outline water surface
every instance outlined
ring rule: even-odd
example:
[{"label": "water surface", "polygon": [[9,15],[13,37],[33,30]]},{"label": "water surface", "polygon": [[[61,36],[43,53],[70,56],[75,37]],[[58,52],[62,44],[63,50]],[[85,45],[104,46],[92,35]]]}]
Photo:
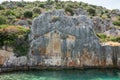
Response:
[{"label": "water surface", "polygon": [[0,74],[0,80],[120,80],[120,70],[114,69],[106,69],[108,70],[104,69],[90,69],[86,70],[70,70],[54,71],[46,71],[48,70],[40,71],[23,71],[8,73]]}]

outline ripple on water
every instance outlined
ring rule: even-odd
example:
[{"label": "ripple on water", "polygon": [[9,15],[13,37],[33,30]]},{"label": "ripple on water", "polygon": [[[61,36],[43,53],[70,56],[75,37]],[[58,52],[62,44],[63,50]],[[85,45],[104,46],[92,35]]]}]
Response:
[{"label": "ripple on water", "polygon": [[105,69],[107,70],[103,69],[89,69],[87,70],[70,70],[54,71],[46,71],[48,70],[40,71],[22,71],[9,73],[1,74],[0,76],[0,80],[120,80],[120,70],[114,69]]}]

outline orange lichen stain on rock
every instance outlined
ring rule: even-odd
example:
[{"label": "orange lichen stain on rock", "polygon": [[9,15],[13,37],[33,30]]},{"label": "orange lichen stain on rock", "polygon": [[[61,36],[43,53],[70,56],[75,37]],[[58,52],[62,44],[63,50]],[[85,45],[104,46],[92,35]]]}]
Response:
[{"label": "orange lichen stain on rock", "polygon": [[67,55],[66,56],[67,58],[71,57],[71,51],[69,51],[71,50],[67,51]]},{"label": "orange lichen stain on rock", "polygon": [[76,37],[71,35],[67,35],[67,39],[74,41],[75,41]]},{"label": "orange lichen stain on rock", "polygon": [[12,53],[13,52],[9,52],[4,50],[0,50],[0,65],[3,65],[5,61],[9,58]]},{"label": "orange lichen stain on rock", "polygon": [[45,54],[46,52],[46,48],[40,47],[39,50],[40,54]]},{"label": "orange lichen stain on rock", "polygon": [[101,60],[100,65],[104,67],[106,66],[106,60]]},{"label": "orange lichen stain on rock", "polygon": [[118,42],[114,42],[110,41],[108,42],[102,43],[106,45],[116,46],[120,46],[120,43]]},{"label": "orange lichen stain on rock", "polygon": [[96,56],[94,56],[94,58],[92,60],[93,65],[98,66],[96,65],[100,65],[99,62],[99,58],[98,60]]},{"label": "orange lichen stain on rock", "polygon": [[87,49],[83,49],[83,53],[82,57],[85,59],[91,59],[91,55],[88,53]]},{"label": "orange lichen stain on rock", "polygon": [[86,50],[88,49],[83,49],[83,53],[80,58],[80,63],[81,67],[83,65],[91,66],[95,66],[99,65],[99,60],[96,55],[91,54]]},{"label": "orange lichen stain on rock", "polygon": [[69,63],[70,68],[71,67],[76,65],[75,61],[71,60]]}]

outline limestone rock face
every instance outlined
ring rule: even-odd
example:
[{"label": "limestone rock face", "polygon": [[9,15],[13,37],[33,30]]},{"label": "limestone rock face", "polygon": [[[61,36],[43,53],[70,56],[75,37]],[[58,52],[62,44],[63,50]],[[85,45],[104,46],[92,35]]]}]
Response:
[{"label": "limestone rock face", "polygon": [[114,29],[111,29],[107,31],[104,32],[105,35],[110,36],[118,36],[119,38],[120,34],[120,29],[112,28]]},{"label": "limestone rock face", "polygon": [[93,27],[95,31],[95,32],[100,33],[102,33],[110,29],[111,28],[115,27],[114,26],[112,23],[112,21],[108,19],[103,19],[99,17],[94,17],[92,18],[94,25],[94,27]]},{"label": "limestone rock face", "polygon": [[6,60],[8,60],[10,56],[12,53],[4,50],[0,50],[0,66],[2,66]]},{"label": "limestone rock face", "polygon": [[103,44],[100,43],[99,40],[94,32],[94,26],[92,20],[88,18],[88,17],[84,15],[66,16],[64,10],[54,10],[56,11],[52,11],[41,14],[41,15],[33,20],[33,23],[31,29],[30,42],[31,40],[30,46],[29,53],[27,56],[17,57],[13,55],[10,56],[8,60],[5,61],[3,65],[4,67],[21,66],[28,66],[33,68],[34,67],[38,69],[42,67],[47,67],[47,68],[51,67],[66,68],[76,68],[95,67],[120,67],[120,46],[115,46]]},{"label": "limestone rock face", "polygon": [[8,67],[21,66],[26,66],[27,64],[27,57],[26,56],[18,57],[14,56],[14,54],[11,54],[11,55],[8,60],[5,61],[3,66]]},{"label": "limestone rock face", "polygon": [[86,11],[81,8],[77,8],[79,9],[74,9],[73,13],[74,11],[74,15],[78,15],[76,16],[81,15],[88,15],[87,11]]},{"label": "limestone rock face", "polygon": [[31,27],[32,35],[32,39],[29,57],[29,65],[35,65],[54,66],[74,67],[91,66],[99,66],[103,64],[99,62],[102,61],[101,47],[101,46],[98,39],[94,33],[93,28],[93,24],[91,20],[87,17],[83,15],[75,16],[67,16],[65,15],[63,10],[58,10],[60,11],[54,11],[45,13],[34,19],[32,29]]}]

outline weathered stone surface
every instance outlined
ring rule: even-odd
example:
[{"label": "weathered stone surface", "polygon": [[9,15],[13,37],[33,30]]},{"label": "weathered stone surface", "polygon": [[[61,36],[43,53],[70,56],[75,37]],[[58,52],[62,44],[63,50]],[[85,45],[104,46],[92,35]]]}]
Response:
[{"label": "weathered stone surface", "polygon": [[[113,67],[114,63],[113,62],[113,54],[116,55],[116,52],[115,54],[112,46],[106,46],[100,45],[99,41],[95,34],[93,30],[94,25],[90,19],[83,15],[75,16],[67,17],[69,16],[64,15],[64,11],[60,11],[62,10],[58,11],[48,12],[39,16],[38,18],[34,19],[32,29],[31,27],[33,38],[31,44],[30,54],[31,56],[30,60],[33,56],[33,60],[38,62],[34,65],[38,65],[51,66],[78,67],[83,67],[85,66],[90,67],[94,66]],[[107,26],[105,25],[111,26],[111,24],[105,24],[108,22],[101,21],[104,22],[105,26],[104,25],[105,30],[102,31],[106,31]],[[57,21],[52,22],[51,19],[56,18],[53,16],[56,16],[57,19],[54,19]],[[103,29],[102,27],[101,29]],[[118,49],[119,51],[119,48]]]},{"label": "weathered stone surface", "polygon": [[103,19],[99,17],[94,17],[92,18],[94,25],[94,27],[93,27],[95,31],[95,32],[100,33],[102,33],[110,29],[111,28],[113,28],[115,26],[111,23],[113,22],[109,19]]},{"label": "weathered stone surface", "polygon": [[16,22],[15,21],[15,25],[18,25],[26,27],[30,27],[32,25],[32,21],[28,20],[20,20]]},{"label": "weathered stone surface", "polygon": [[88,15],[87,11],[86,11],[81,8],[77,8],[79,9],[74,9],[73,13],[74,11],[74,15],[78,15],[76,16],[81,15]]},{"label": "weathered stone surface", "polygon": [[9,67],[20,66],[26,66],[27,64],[27,57],[26,56],[18,57],[14,56],[14,54],[11,54],[11,55],[7,61],[6,59],[6,63],[5,61],[3,66],[7,67],[5,66]]},{"label": "weathered stone surface", "polygon": [[5,61],[9,59],[9,58],[12,53],[4,50],[0,50],[0,66],[4,64]]},{"label": "weathered stone surface", "polygon": [[120,29],[112,28],[114,29],[111,29],[107,31],[104,32],[105,35],[110,36],[116,36],[117,37],[118,36],[119,38],[120,34]]},{"label": "weathered stone surface", "polygon": [[93,26],[94,27],[92,20],[88,18],[88,17],[84,15],[74,16],[66,16],[64,10],[57,10],[59,11],[55,11],[47,12],[42,14],[38,17],[33,20],[33,24],[31,28],[31,33],[30,38],[31,42],[28,56],[18,57],[11,55],[9,59],[5,61],[4,66],[3,64],[4,67],[9,66],[22,66],[37,67],[37,69],[43,67],[48,67],[46,68],[52,67],[67,68],[71,68],[75,67],[76,68],[95,67],[118,67],[119,69],[120,63],[120,47],[119,45],[115,46],[103,44],[100,44],[99,40],[94,32]]}]

